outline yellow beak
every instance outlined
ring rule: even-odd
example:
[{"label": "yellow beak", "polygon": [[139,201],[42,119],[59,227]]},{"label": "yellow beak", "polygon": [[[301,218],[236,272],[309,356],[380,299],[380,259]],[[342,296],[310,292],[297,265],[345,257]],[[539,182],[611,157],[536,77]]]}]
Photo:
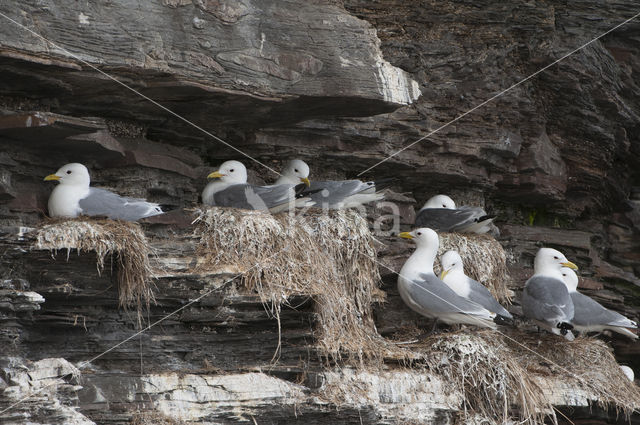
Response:
[{"label": "yellow beak", "polygon": [[401,238],[408,239],[413,239],[413,234],[412,236],[410,232],[402,232],[397,235]]},{"label": "yellow beak", "polygon": [[60,177],[58,175],[54,174],[50,174],[44,178],[44,181],[59,181],[60,179]]},{"label": "yellow beak", "polygon": [[572,262],[568,261],[560,264],[562,264],[564,266],[574,270],[578,270],[578,266]]},{"label": "yellow beak", "polygon": [[307,178],[300,178],[301,183],[302,181],[308,188],[310,185],[310,180]]},{"label": "yellow beak", "polygon": [[441,280],[443,280],[445,277],[449,272],[449,270],[444,270],[441,272],[440,279]]},{"label": "yellow beak", "polygon": [[206,177],[210,179],[213,178],[220,178],[224,176],[226,176],[218,171],[216,171],[211,173]]}]

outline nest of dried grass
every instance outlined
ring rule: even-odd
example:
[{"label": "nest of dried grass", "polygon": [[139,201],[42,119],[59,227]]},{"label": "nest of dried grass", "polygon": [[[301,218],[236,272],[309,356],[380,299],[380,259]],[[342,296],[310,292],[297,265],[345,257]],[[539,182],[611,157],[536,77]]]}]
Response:
[{"label": "nest of dried grass", "polygon": [[[440,376],[451,385],[451,389],[464,395],[464,404],[461,408],[460,423],[472,423],[478,418],[491,418],[490,423],[506,423],[510,421],[533,424],[544,423],[546,417],[556,422],[556,411],[552,406],[559,401],[552,398],[560,383],[566,391],[578,391],[604,409],[613,407],[627,416],[640,407],[640,390],[624,376],[609,348],[604,342],[591,338],[578,338],[570,343],[554,335],[538,334],[512,329],[508,335],[489,330],[468,330],[438,334],[413,344],[400,347],[393,357],[385,359],[398,361],[414,369],[425,369]],[[514,404],[517,408],[518,418],[512,417]]]},{"label": "nest of dried grass", "polygon": [[136,307],[140,322],[143,307],[149,308],[150,303],[154,301],[153,284],[151,278],[151,268],[148,257],[150,249],[143,231],[138,223],[103,219],[93,219],[86,216],[74,219],[62,220],[54,220],[49,224],[41,226],[37,231],[33,248],[40,250],[50,250],[54,256],[61,250],[67,250],[67,261],[72,250],[76,250],[78,253],[92,251],[96,253],[96,265],[99,275],[104,270],[106,258],[115,259],[119,298],[119,305],[125,309]]},{"label": "nest of dried grass", "polygon": [[[517,342],[513,340],[505,340],[509,347],[519,355],[518,361],[525,370],[540,377],[549,377],[564,382],[566,386],[582,389],[585,393],[589,395],[589,399],[603,409],[614,408],[628,419],[632,413],[640,408],[640,389],[624,375],[613,354],[613,350],[602,340],[592,337],[580,337],[571,342],[560,340],[557,336],[545,334],[533,334],[529,332],[523,332],[517,336]],[[525,352],[518,343],[524,345],[537,353]]]},{"label": "nest of dried grass", "polygon": [[196,252],[199,258],[199,271],[216,272],[223,268],[241,272],[243,285],[249,290],[256,291],[275,317],[279,318],[280,309],[294,295],[309,295],[314,298],[318,325],[317,330],[320,353],[338,361],[345,352],[360,359],[380,357],[378,341],[384,340],[377,333],[373,320],[372,303],[384,300],[384,293],[378,289],[380,278],[376,261],[377,252],[374,239],[369,230],[366,220],[353,210],[337,210],[326,213],[314,209],[303,216],[294,216],[284,213],[273,215],[260,211],[251,211],[227,208],[210,208],[200,212],[196,220],[195,235],[201,239]]},{"label": "nest of dried grass", "polygon": [[[485,285],[499,302],[510,304],[514,293],[508,287],[510,280],[506,263],[506,254],[501,244],[492,237],[487,235],[448,233],[439,233],[440,244],[437,256],[438,260],[448,250],[455,250],[459,253],[463,260],[465,273],[470,277]],[[434,271],[440,274],[440,266],[439,261],[434,265]]]}]

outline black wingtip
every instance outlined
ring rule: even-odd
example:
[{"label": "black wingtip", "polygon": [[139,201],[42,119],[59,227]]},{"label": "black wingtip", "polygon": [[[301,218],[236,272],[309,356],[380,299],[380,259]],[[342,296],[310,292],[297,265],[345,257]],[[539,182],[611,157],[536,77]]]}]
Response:
[{"label": "black wingtip", "polygon": [[497,216],[494,214],[487,214],[483,216],[482,216],[475,220],[478,222],[481,222],[496,218]]},{"label": "black wingtip", "polygon": [[310,190],[309,187],[305,185],[307,184],[302,183],[297,185],[294,188],[295,194],[295,198],[298,199],[303,198],[315,193],[322,191],[324,189],[320,189]]},{"label": "black wingtip", "polygon": [[499,325],[512,325],[515,323],[513,318],[511,318],[497,314],[495,318],[493,319],[494,323],[495,323]]},{"label": "black wingtip", "polygon": [[565,335],[569,332],[568,331],[573,329],[574,327],[573,325],[567,322],[561,322],[557,324],[556,327],[560,329],[560,333],[563,335]]},{"label": "black wingtip", "polygon": [[304,191],[307,187],[306,184],[302,183],[300,184],[299,184],[294,187],[295,195],[296,198],[301,198]]}]

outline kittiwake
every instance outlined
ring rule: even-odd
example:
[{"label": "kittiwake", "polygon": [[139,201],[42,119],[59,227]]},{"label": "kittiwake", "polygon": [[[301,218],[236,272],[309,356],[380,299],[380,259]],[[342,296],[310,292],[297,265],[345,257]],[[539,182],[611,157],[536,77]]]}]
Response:
[{"label": "kittiwake", "polygon": [[635,375],[633,369],[625,365],[621,365],[619,366],[622,371],[629,380],[629,381],[634,382]]},{"label": "kittiwake", "polygon": [[462,297],[457,294],[433,273],[433,265],[439,245],[438,233],[429,228],[420,228],[410,232],[399,233],[400,237],[416,241],[417,248],[407,260],[400,271],[398,279],[398,289],[402,299],[411,309],[426,317],[433,318],[449,324],[465,324],[496,329],[496,324],[492,321],[497,315],[479,304]]},{"label": "kittiwake", "polygon": [[375,181],[363,182],[359,180],[327,181],[309,181],[310,168],[303,160],[296,159],[287,163],[283,169],[281,176],[276,182],[276,184],[297,184],[303,182],[309,185],[308,189],[304,189],[303,194],[310,197],[316,204],[315,206],[322,208],[341,209],[361,206],[363,204],[384,199],[384,194],[377,192],[388,186],[393,179],[386,179]]},{"label": "kittiwake", "polygon": [[483,234],[491,230],[490,225],[495,217],[488,215],[482,208],[478,207],[461,206],[456,208],[455,202],[449,196],[441,194],[431,197],[416,214],[415,227],[428,227],[437,231],[446,232],[471,233]]},{"label": "kittiwake", "polygon": [[563,267],[561,270],[564,282],[568,290],[574,305],[574,315],[571,323],[576,331],[583,332],[601,332],[605,330],[610,330],[626,336],[632,339],[636,339],[639,337],[627,328],[637,329],[637,323],[616,312],[606,308],[591,298],[577,291],[579,280],[577,274],[569,268]]},{"label": "kittiwake", "polygon": [[482,306],[492,312],[505,319],[513,319],[512,315],[496,300],[488,289],[481,283],[467,276],[464,271],[463,261],[458,252],[451,250],[445,253],[441,258],[442,273],[441,271],[440,279],[458,295]]},{"label": "kittiwake", "polygon": [[240,208],[244,209],[269,211],[273,213],[284,211],[294,207],[310,206],[314,204],[309,197],[299,195],[305,184],[279,184],[264,186],[252,185],[247,183],[247,171],[244,165],[239,161],[231,160],[223,163],[217,171],[210,173],[207,177],[215,180],[207,184],[202,193],[202,202],[207,205]]},{"label": "kittiwake", "polygon": [[561,268],[566,267],[577,270],[577,266],[571,262],[560,252],[551,248],[541,248],[536,255],[534,263],[534,275],[526,281],[522,296],[522,307],[524,315],[532,320],[541,327],[555,334],[564,335],[567,340],[574,340],[574,335],[570,330],[574,326],[570,323],[574,315],[574,306],[570,295],[564,283]]},{"label": "kittiwake", "polygon": [[47,181],[58,181],[59,183],[53,190],[48,201],[49,216],[54,217],[76,217],[80,215],[95,216],[105,216],[111,219],[117,219],[129,221],[135,221],[139,219],[164,213],[158,204],[135,198],[123,197],[105,189],[90,187],[90,178],[88,170],[82,163],[71,163],[63,166],[54,174],[50,174],[43,179]]}]

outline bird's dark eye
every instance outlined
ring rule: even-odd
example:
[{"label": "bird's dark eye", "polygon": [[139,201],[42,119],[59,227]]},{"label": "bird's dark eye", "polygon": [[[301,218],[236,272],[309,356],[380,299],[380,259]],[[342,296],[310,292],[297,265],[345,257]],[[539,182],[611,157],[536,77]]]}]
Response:
[{"label": "bird's dark eye", "polygon": [[417,235],[421,235],[423,233],[419,232],[418,231]]},{"label": "bird's dark eye", "polygon": [[230,169],[230,172],[234,172],[234,169]]},{"label": "bird's dark eye", "polygon": [[71,174],[72,172],[73,171],[69,170],[65,173],[67,174]]},{"label": "bird's dark eye", "polygon": [[298,169],[294,169],[295,172],[298,172]]},{"label": "bird's dark eye", "polygon": [[556,256],[554,256],[554,259],[558,260],[559,258]]},{"label": "bird's dark eye", "polygon": [[446,205],[444,204],[441,206],[444,208],[446,208]]}]

